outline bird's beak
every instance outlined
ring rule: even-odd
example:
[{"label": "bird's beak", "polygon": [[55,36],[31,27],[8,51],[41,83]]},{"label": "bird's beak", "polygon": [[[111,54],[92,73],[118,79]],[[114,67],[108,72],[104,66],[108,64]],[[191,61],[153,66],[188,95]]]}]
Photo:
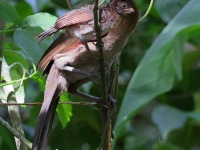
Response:
[{"label": "bird's beak", "polygon": [[128,9],[124,9],[124,13],[126,14],[133,13],[135,10],[132,8],[126,8]]}]

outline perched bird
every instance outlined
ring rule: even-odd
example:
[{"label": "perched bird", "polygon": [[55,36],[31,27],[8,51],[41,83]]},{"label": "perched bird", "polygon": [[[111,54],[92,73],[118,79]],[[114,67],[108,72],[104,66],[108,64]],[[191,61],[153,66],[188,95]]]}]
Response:
[{"label": "perched bird", "polygon": [[[62,17],[57,20],[59,25],[54,24],[54,27],[49,30],[44,34],[42,33],[39,39],[42,39],[58,31],[58,30],[68,28],[69,34],[65,33],[56,39],[53,43],[47,50],[44,54],[39,63],[37,68],[43,69],[43,74],[48,74],[45,89],[44,96],[44,100],[40,112],[38,122],[35,133],[33,145],[32,150],[44,150],[46,147],[54,116],[59,97],[64,91],[80,96],[98,101],[101,101],[97,97],[82,93],[76,90],[81,86],[96,77],[92,75],[97,71],[99,67],[99,63],[97,59],[99,58],[99,53],[95,45],[95,37],[94,26],[85,33],[90,34],[94,35],[89,38],[85,38],[83,32],[87,28],[87,23],[95,20],[92,14],[88,15],[85,11],[76,15],[75,11],[80,12],[86,9],[79,9],[72,12],[70,17],[69,12],[63,21],[59,21]],[[136,5],[130,0],[110,0],[109,5],[104,13],[108,13],[114,17],[114,20],[105,17],[106,24],[110,25],[106,34],[102,38],[104,46],[104,59],[107,64],[111,63],[115,57],[118,55],[125,45],[130,35],[138,24],[139,14]],[[77,20],[78,24],[74,23],[70,25],[65,25],[71,20]],[[83,43],[83,41],[87,41],[89,52]],[[87,16],[92,17],[89,19],[84,19],[83,14]],[[116,18],[115,17],[118,17],[116,23],[114,22]],[[76,28],[72,31],[69,31],[71,27],[71,29]],[[101,27],[105,23],[101,22]],[[83,26],[83,30],[82,30],[81,23]],[[71,18],[70,20],[66,19],[66,18]],[[88,21],[81,21],[84,20],[90,20]],[[79,36],[75,33],[77,32]]]}]

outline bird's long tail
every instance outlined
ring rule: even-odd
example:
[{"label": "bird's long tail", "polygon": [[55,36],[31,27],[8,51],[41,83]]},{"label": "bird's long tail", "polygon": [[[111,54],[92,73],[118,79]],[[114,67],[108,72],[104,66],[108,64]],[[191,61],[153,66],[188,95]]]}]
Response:
[{"label": "bird's long tail", "polygon": [[60,79],[59,81],[60,76],[58,71],[54,64],[53,64],[50,70],[49,74],[47,78],[44,96],[44,100],[41,108],[39,116],[38,121],[35,132],[34,139],[33,143],[32,150],[45,150],[46,148],[47,143],[50,131],[52,126],[53,120],[58,102],[59,101],[59,97],[63,89],[60,88]]}]

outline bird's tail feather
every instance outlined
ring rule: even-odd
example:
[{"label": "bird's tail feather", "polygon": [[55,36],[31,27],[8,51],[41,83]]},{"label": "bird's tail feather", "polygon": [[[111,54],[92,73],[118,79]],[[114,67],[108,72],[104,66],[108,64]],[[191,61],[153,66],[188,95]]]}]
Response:
[{"label": "bird's tail feather", "polygon": [[45,91],[43,104],[42,105],[39,116],[38,121],[35,132],[34,139],[33,143],[32,150],[45,150],[45,148],[47,144],[49,134],[51,129],[54,116],[57,105],[59,100],[59,96],[61,92],[59,88],[59,74],[54,64],[53,64],[50,70],[49,74],[47,78]]},{"label": "bird's tail feather", "polygon": [[[36,130],[35,139],[37,140],[34,140],[33,147],[32,149],[35,150],[45,150],[47,145],[48,140],[52,125],[55,113],[56,108],[59,100],[59,98],[56,98],[58,99],[52,101],[48,110],[46,114],[45,113],[41,113],[39,117],[38,124],[40,126],[37,126]],[[37,130],[41,130],[38,133],[40,134],[38,135],[37,136],[37,131]],[[41,118],[45,120],[40,120]],[[41,123],[39,123],[40,121]],[[42,125],[40,124],[42,123]]]}]

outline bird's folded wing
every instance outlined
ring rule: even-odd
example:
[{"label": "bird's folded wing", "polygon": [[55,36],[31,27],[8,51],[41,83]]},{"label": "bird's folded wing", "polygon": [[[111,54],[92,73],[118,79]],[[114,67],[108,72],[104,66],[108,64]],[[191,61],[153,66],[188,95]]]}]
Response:
[{"label": "bird's folded wing", "polygon": [[82,44],[79,39],[76,38],[72,36],[64,34],[63,34],[55,40],[45,52],[39,62],[37,66],[39,69],[43,69],[43,74],[46,73],[48,73],[48,68],[51,66],[48,66],[53,59],[56,54],[60,53],[64,53],[71,50],[75,49],[78,46],[76,45]]},{"label": "bird's folded wing", "polygon": [[83,8],[78,10],[74,10],[57,19],[57,20],[54,26],[55,28],[60,29],[65,28],[65,27],[77,24],[81,24],[86,23],[89,21],[93,20],[93,7],[94,6],[90,5],[88,6],[87,6]]},{"label": "bird's folded wing", "polygon": [[78,24],[83,24],[88,22],[89,21],[93,20],[93,5],[89,5],[79,9],[73,10],[59,18],[57,20],[53,27],[48,30],[43,32],[36,37],[36,38],[39,42],[41,41],[48,36],[49,36],[57,32],[61,29],[66,28],[69,26],[75,25]]}]

